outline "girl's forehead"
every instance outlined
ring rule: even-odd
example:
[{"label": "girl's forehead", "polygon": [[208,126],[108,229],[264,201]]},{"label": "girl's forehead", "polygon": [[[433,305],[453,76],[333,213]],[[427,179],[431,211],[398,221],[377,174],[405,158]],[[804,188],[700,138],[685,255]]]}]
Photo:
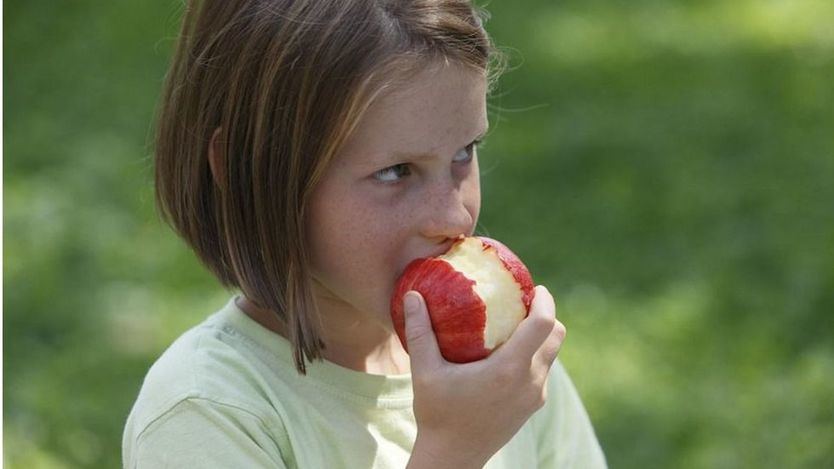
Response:
[{"label": "girl's forehead", "polygon": [[344,151],[346,158],[359,157],[362,162],[387,157],[375,153],[431,153],[449,145],[467,144],[484,130],[487,124],[486,105],[487,80],[484,74],[461,66],[431,67],[376,99],[360,120],[353,134],[348,139]]}]

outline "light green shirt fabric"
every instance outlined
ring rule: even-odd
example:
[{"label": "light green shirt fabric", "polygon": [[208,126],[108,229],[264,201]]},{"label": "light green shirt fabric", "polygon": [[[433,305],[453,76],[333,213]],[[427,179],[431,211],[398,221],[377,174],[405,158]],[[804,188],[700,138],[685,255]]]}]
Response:
[{"label": "light green shirt fabric", "polygon": [[[201,324],[181,335],[151,368],[129,416],[123,436],[123,463],[125,468],[379,468],[405,468],[417,431],[412,406],[413,398],[410,375],[373,375],[347,369],[329,362],[308,363],[306,377],[295,372],[289,341],[254,322],[231,301]],[[487,464],[488,469],[561,468],[606,468],[605,460],[587,414],[563,366],[557,361],[549,378],[548,401]]]}]

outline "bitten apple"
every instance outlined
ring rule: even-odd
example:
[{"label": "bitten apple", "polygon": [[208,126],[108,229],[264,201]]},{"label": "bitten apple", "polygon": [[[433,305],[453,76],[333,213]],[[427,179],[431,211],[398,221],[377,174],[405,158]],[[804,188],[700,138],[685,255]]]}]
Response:
[{"label": "bitten apple", "polygon": [[403,297],[410,289],[419,292],[425,300],[441,353],[449,362],[464,363],[483,359],[507,340],[520,322],[527,316],[534,294],[534,285],[528,269],[512,251],[500,242],[486,237],[460,237],[445,254],[437,257],[416,259],[408,265],[396,283],[391,303],[391,314],[395,330],[407,351],[403,305]]}]

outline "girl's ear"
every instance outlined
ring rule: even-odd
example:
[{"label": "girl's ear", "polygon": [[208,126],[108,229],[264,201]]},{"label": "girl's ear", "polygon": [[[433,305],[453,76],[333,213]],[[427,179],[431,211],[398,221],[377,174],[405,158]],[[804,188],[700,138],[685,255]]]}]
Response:
[{"label": "girl's ear", "polygon": [[225,143],[222,134],[222,127],[218,127],[214,132],[208,148],[208,158],[210,168],[214,182],[221,191],[224,191],[226,179]]}]

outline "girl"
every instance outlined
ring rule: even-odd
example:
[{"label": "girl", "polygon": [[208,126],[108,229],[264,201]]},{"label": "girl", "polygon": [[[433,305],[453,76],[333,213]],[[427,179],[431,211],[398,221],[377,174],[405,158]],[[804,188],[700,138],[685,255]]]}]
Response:
[{"label": "girl", "polygon": [[151,368],[127,422],[123,444],[124,466],[130,468],[464,468],[605,467],[605,461],[585,411],[564,369],[555,360],[566,330],[555,318],[555,304],[546,288],[537,286],[531,311],[507,343],[485,360],[462,365],[445,362],[439,353],[423,299],[414,291],[405,296],[408,355],[393,332],[388,307],[395,280],[411,259],[442,254],[459,234],[473,234],[481,204],[476,146],[487,130],[486,95],[494,74],[495,55],[476,9],[466,0],[209,0],[189,3],[163,94],[156,144],[156,191],[160,212],[225,286],[241,291],[226,306],[177,340]]}]

